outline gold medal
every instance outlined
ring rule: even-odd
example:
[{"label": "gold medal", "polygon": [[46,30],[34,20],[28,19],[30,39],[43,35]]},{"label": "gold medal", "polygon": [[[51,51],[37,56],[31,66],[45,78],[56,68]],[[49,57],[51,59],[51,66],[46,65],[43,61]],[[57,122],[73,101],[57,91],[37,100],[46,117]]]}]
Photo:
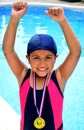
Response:
[{"label": "gold medal", "polygon": [[43,129],[41,128],[45,127],[45,120],[43,118],[39,117],[37,117],[34,121],[34,127],[38,129]]},{"label": "gold medal", "polygon": [[44,103],[44,100],[46,89],[47,84],[46,86],[47,82],[46,84],[49,74],[47,74],[47,75],[44,82],[43,89],[42,97],[40,107],[40,109],[38,109],[36,102],[36,75],[34,72],[34,92],[33,90],[34,94],[33,93],[34,97],[34,105],[35,105],[38,116],[34,121],[33,125],[34,125],[35,128],[40,129],[44,128],[46,124],[44,119],[41,117]]}]

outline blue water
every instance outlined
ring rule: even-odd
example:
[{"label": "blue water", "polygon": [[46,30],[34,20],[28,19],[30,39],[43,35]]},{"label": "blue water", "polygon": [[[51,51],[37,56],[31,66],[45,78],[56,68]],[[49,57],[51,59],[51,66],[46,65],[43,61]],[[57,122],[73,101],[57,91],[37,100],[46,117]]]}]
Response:
[{"label": "blue water", "polygon": [[[83,71],[84,65],[84,18],[84,12],[79,10],[64,9],[65,13],[66,16],[75,32],[81,44],[82,49],[82,53],[79,61],[77,65],[75,70],[70,78],[67,83],[66,86],[64,94],[64,100],[63,118],[64,124],[64,130],[84,130],[84,69]],[[29,6],[29,9],[26,14],[20,21],[18,28],[17,33],[15,48],[19,56],[25,63],[25,64],[29,65],[25,57],[26,53],[26,49],[28,41],[32,35],[34,35],[36,33],[47,33],[53,36],[56,41],[57,46],[58,48],[58,52],[59,56],[56,63],[55,67],[57,67],[66,57],[68,53],[68,49],[65,41],[64,36],[61,29],[58,24],[53,21],[48,17],[45,15],[44,10],[48,9],[46,8],[48,7],[33,7]],[[19,92],[18,84],[16,79],[12,73],[6,61],[2,51],[2,44],[3,38],[9,19],[9,18],[11,11],[11,6],[6,6],[8,7],[2,6],[4,7],[0,7],[0,96],[2,96],[12,107],[19,115],[20,113],[19,101],[19,97],[18,90]]]}]

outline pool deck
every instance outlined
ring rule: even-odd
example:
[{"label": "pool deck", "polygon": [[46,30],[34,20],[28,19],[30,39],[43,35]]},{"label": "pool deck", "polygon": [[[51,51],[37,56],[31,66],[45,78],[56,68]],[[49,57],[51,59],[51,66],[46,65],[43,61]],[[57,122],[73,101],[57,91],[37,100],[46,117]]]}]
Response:
[{"label": "pool deck", "polygon": [[0,130],[20,130],[20,117],[11,107],[0,95]]},{"label": "pool deck", "polygon": [[[9,105],[1,96],[0,99],[0,130],[20,130],[20,125],[19,127],[20,123],[20,117]],[[84,0],[81,1],[83,2],[76,2],[72,3],[58,0],[43,0],[45,1],[41,0],[36,0],[36,3],[35,0],[10,0],[10,3],[9,0],[0,0],[0,5],[11,4],[16,1],[26,1],[30,4],[36,4],[41,5],[39,4],[44,5],[44,4],[47,5],[54,5],[63,6],[70,7],[81,8],[79,9],[83,8],[84,10]]]},{"label": "pool deck", "polygon": [[59,6],[63,6],[66,7],[64,6],[69,7],[82,8],[84,8],[84,0],[81,0],[81,2],[67,2],[63,0],[35,0],[37,1],[33,0],[0,0],[0,5],[8,4],[12,4],[13,2],[20,1],[25,1],[29,3],[30,4],[34,4],[38,5],[36,4],[41,5],[51,5],[55,6],[55,5]]}]

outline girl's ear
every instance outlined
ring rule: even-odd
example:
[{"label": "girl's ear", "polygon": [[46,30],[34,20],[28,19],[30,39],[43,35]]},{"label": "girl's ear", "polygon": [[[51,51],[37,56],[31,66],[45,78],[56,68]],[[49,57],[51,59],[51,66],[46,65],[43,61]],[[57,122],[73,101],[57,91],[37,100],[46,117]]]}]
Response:
[{"label": "girl's ear", "polygon": [[60,55],[56,54],[56,58]]},{"label": "girl's ear", "polygon": [[26,55],[27,60],[28,59],[28,55]]},{"label": "girl's ear", "polygon": [[56,62],[58,55],[56,53],[55,58],[54,64]]},{"label": "girl's ear", "polygon": [[56,54],[55,59],[56,60],[58,56],[58,54]]},{"label": "girl's ear", "polygon": [[30,56],[26,55],[26,57],[29,63],[30,63]]}]

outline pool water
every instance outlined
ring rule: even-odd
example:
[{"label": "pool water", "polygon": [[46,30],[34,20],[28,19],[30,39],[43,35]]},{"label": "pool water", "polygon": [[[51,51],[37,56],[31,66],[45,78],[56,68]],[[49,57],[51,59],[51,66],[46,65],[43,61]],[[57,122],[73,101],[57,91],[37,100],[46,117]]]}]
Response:
[{"label": "pool water", "polygon": [[[73,9],[65,9],[64,7],[65,14],[67,18],[75,32],[81,44],[82,49],[82,53],[79,61],[77,65],[75,70],[70,78],[67,83],[66,86],[64,94],[64,99],[65,97],[64,103],[63,116],[64,126],[64,130],[84,130],[84,69],[83,71],[84,65],[84,18],[84,11],[77,10]],[[25,56],[26,54],[26,49],[28,41],[35,33],[45,33],[49,34],[53,36],[56,42],[58,48],[58,52],[59,56],[56,63],[55,67],[59,67],[58,66],[66,57],[68,53],[68,49],[65,41],[64,36],[61,29],[58,24],[51,20],[44,12],[47,8],[47,5],[46,7],[42,6],[42,7],[29,6],[29,9],[26,14],[20,21],[17,32],[17,35],[15,43],[15,48],[20,58],[29,66],[29,64],[28,64]],[[18,92],[19,90],[17,81],[11,71],[6,61],[2,51],[2,44],[4,33],[6,29],[11,11],[11,6],[1,6],[0,9],[0,96],[2,96],[19,115],[20,113],[19,100],[19,96]]]}]

